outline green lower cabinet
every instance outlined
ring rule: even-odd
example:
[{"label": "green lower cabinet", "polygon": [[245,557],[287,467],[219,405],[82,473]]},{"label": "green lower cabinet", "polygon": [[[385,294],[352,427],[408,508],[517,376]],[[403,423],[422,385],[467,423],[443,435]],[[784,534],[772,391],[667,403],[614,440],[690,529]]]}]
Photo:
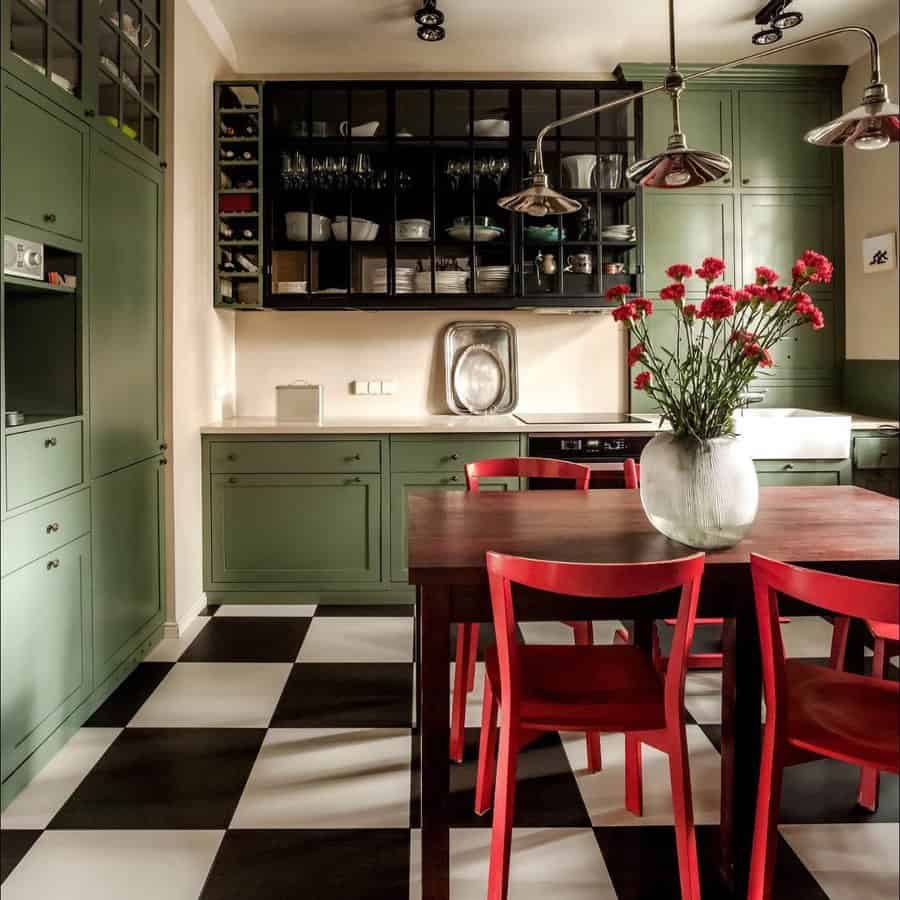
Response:
[{"label": "green lower cabinet", "polygon": [[[408,583],[407,554],[407,504],[409,491],[428,490],[461,491],[466,489],[465,476],[460,474],[448,474],[443,472],[419,473],[396,474],[391,477],[391,510],[390,517],[391,547],[390,558],[391,580],[395,582]],[[519,478],[496,478],[480,480],[480,491],[515,491],[519,489]]]},{"label": "green lower cabinet", "polygon": [[163,616],[162,529],[162,478],[159,458],[152,458],[92,481],[93,594],[94,679],[99,685],[161,621]]},{"label": "green lower cabinet", "polygon": [[755,461],[760,486],[830,486],[851,484],[852,467],[849,459],[842,460],[763,460]]},{"label": "green lower cabinet", "polygon": [[91,650],[91,544],[89,536],[83,536],[13,572],[2,580],[2,605],[0,611],[2,650],[0,654],[0,696],[2,700],[2,775],[3,779],[35,750],[88,695],[92,687]]},{"label": "green lower cabinet", "polygon": [[271,586],[280,585],[343,583],[375,583],[381,580],[381,479],[380,475],[320,474],[289,474],[275,475],[211,475],[210,508],[212,583]]}]

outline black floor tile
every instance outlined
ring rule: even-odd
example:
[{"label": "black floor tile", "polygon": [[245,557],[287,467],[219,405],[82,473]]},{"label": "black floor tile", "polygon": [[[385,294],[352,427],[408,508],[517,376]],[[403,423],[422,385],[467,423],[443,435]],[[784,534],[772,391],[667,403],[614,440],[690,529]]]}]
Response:
[{"label": "black floor tile", "polygon": [[23,858],[40,836],[42,832],[41,830],[3,830],[0,834],[0,884],[4,881]]},{"label": "black floor tile", "polygon": [[85,724],[86,727],[125,727],[166,676],[174,663],[158,662],[145,662],[140,664],[95,712]]},{"label": "black floor tile", "polygon": [[409,663],[301,663],[294,666],[283,691],[271,722],[270,727],[411,727],[412,689],[413,665]]},{"label": "black floor tile", "polygon": [[265,729],[173,728],[132,728],[123,731],[81,783],[50,824],[50,828],[97,829],[226,828],[230,822],[263,739]]},{"label": "black floor tile", "polygon": [[180,663],[199,662],[293,662],[296,658],[310,625],[310,618],[299,618],[213,617],[201,631],[180,658]]},{"label": "black floor tile", "polygon": [[[514,827],[590,827],[590,820],[558,734],[548,733],[521,750],[518,759]],[[451,766],[449,815],[451,827],[490,827],[492,820],[490,812],[480,817],[474,813],[474,797],[480,728],[466,728],[464,763]]]},{"label": "black floor tile", "polygon": [[315,617],[413,617],[415,608],[413,604],[360,604],[356,605],[340,604],[319,604],[316,609]]},{"label": "black floor tile", "polygon": [[309,897],[318,900],[397,900],[408,896],[410,841],[407,829],[311,830],[234,830],[225,835],[201,895],[201,900],[247,900],[261,898],[268,900],[295,900],[299,897]]}]

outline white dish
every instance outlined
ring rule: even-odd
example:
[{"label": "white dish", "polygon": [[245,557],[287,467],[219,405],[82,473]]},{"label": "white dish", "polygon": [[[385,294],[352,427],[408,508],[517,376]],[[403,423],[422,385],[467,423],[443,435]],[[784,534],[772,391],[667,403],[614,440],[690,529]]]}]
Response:
[{"label": "white dish", "polygon": [[418,219],[403,219],[396,222],[395,227],[395,238],[399,240],[426,240],[430,239],[431,231],[431,224],[430,220]]},{"label": "white dish", "polygon": [[281,294],[285,294],[306,293],[308,284],[307,281],[286,281],[284,282],[278,282],[276,286],[276,293]]},{"label": "white dish", "polygon": [[597,154],[576,154],[562,158],[562,168],[565,184],[569,187],[575,189],[591,189],[592,181],[597,162]]},{"label": "white dish", "polygon": [[472,133],[474,137],[504,138],[509,136],[510,130],[510,124],[508,120],[502,119],[478,119],[473,124]]},{"label": "white dish", "polygon": [[446,234],[454,240],[466,241],[473,240],[477,242],[487,242],[495,240],[502,236],[503,232],[490,228],[485,228],[477,227],[470,229],[470,226],[452,226],[446,229]]},{"label": "white dish", "polygon": [[311,240],[315,242],[327,241],[331,235],[331,219],[318,214],[310,214],[304,211],[293,211],[285,214],[287,238],[292,241],[304,241]]},{"label": "white dish", "polygon": [[[378,234],[380,225],[365,219],[354,217],[349,230],[351,239],[358,241],[374,241]],[[332,232],[336,240],[347,240],[348,236],[347,216],[337,216],[332,226]]]}]

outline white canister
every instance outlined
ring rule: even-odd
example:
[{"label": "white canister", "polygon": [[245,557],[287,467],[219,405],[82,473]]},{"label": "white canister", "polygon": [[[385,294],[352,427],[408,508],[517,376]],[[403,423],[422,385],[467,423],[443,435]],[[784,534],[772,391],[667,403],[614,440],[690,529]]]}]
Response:
[{"label": "white canister", "polygon": [[324,386],[300,382],[276,386],[276,412],[278,420],[301,422],[310,424],[323,425],[323,408]]}]

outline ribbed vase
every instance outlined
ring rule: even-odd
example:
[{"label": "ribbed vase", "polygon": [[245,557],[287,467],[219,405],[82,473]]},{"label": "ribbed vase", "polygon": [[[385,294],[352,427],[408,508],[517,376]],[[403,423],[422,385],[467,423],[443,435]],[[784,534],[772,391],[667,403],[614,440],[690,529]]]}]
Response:
[{"label": "ribbed vase", "polygon": [[641,455],[640,492],[643,509],[654,527],[669,538],[698,549],[711,549],[729,547],[739,543],[752,527],[758,508],[758,478],[752,461],[736,437],[722,437],[701,441],[677,437],[668,433],[659,433],[646,445]]}]

